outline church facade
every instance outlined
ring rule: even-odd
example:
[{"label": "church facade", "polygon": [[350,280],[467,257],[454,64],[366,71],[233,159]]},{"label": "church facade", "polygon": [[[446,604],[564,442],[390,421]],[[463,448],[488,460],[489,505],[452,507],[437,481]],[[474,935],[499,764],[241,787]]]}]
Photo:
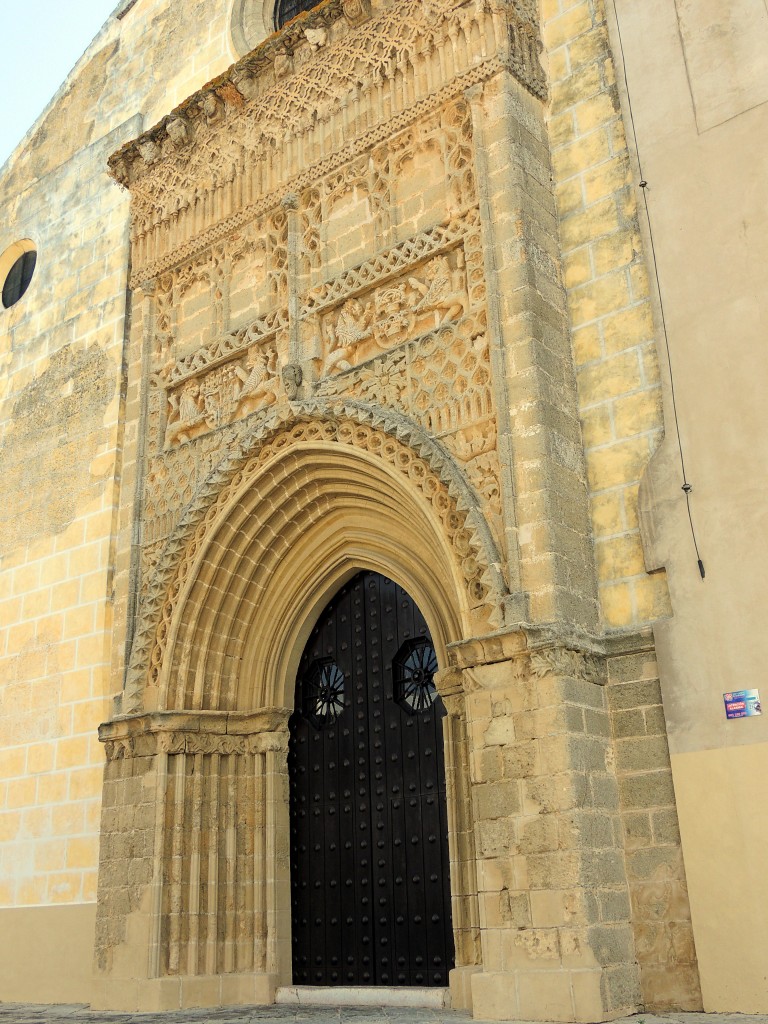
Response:
[{"label": "church facade", "polygon": [[[95,1008],[132,1010],[268,1002],[292,985],[434,987],[479,1018],[599,1022],[645,1009],[766,1010],[758,850],[768,828],[758,783],[767,748],[759,699],[758,578],[768,556],[758,540],[748,568],[737,556],[748,523],[759,529],[764,501],[732,482],[762,451],[735,451],[720,431],[715,454],[691,393],[707,396],[714,419],[736,408],[748,430],[760,406],[743,374],[755,349],[754,280],[738,266],[758,221],[745,226],[727,271],[716,257],[742,215],[738,200],[710,211],[690,169],[709,144],[709,183],[727,177],[764,114],[762,74],[746,50],[768,34],[768,16],[746,0],[718,42],[732,63],[712,70],[705,27],[683,1],[657,0],[651,22],[669,61],[669,87],[650,74],[645,16],[596,0],[330,0],[294,8],[239,0],[124,0],[1,174],[6,223],[0,243],[3,458],[0,720],[0,931],[13,938],[0,966],[0,999],[86,1000]],[[740,370],[697,363],[697,346],[725,322],[740,325]],[[681,224],[694,235],[705,218],[711,236],[677,259]],[[721,954],[726,943],[743,966],[737,979]],[[684,461],[706,481],[691,491]]]}]

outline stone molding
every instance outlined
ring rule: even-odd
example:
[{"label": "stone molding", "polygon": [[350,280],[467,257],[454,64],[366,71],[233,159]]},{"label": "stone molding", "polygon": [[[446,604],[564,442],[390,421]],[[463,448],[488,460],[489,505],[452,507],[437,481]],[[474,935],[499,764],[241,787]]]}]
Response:
[{"label": "stone molding", "polygon": [[[169,241],[162,247],[167,251],[153,259],[142,240],[154,234],[161,221],[144,231],[134,227],[133,240],[137,259],[130,278],[130,287],[137,288],[181,264],[189,262],[249,222],[262,216],[281,203],[281,198],[286,190],[296,194],[310,187],[320,178],[338,169],[427,115],[439,110],[451,101],[463,95],[470,86],[490,80],[506,67],[503,61],[494,57],[471,68],[454,82],[442,88],[428,100],[415,104],[390,121],[381,124],[327,158],[312,165],[263,194],[255,201],[219,219],[189,239],[177,244]],[[189,195],[196,195],[195,181],[186,184]]]},{"label": "stone molding", "polygon": [[[458,64],[457,42],[461,33],[468,35],[481,24],[484,30],[483,56],[496,44],[519,83],[542,100],[547,95],[546,76],[538,56],[543,50],[537,6],[528,0],[481,0],[470,5],[464,0],[407,0],[407,11],[402,2],[389,5],[373,20],[367,7],[355,0],[356,16],[347,14],[353,4],[337,0],[324,0],[313,9],[296,18],[187,99],[153,127],[115,153],[109,162],[114,177],[127,186],[161,160],[169,136],[168,127],[183,118],[191,128],[184,143],[192,143],[197,133],[221,120],[224,104],[236,109],[252,106],[255,116],[269,112],[266,134],[276,139],[286,127],[296,129],[303,117],[312,120],[317,116],[318,96],[344,104],[350,88],[389,73],[390,69],[408,59],[413,63],[449,41]],[[313,47],[307,38],[307,29],[328,28],[344,17],[353,29],[371,23],[350,38],[347,33],[329,46]],[[309,52],[298,63],[291,60],[302,47]],[[287,66],[289,74],[275,73],[275,64]],[[493,25],[480,21],[486,15],[493,19]]]},{"label": "stone molding", "polygon": [[287,751],[288,734],[287,725],[290,710],[281,708],[265,708],[258,711],[240,713],[208,711],[156,711],[138,715],[121,716],[99,726],[99,739],[104,745],[107,762],[124,758],[153,756],[162,752],[173,754],[250,754],[271,751]]},{"label": "stone molding", "polygon": [[[380,285],[418,265],[430,256],[442,254],[478,229],[478,212],[475,207],[447,223],[438,225],[371,257],[359,266],[345,271],[336,278],[311,288],[303,298],[300,314],[302,318],[322,312],[369,289],[373,283]],[[273,310],[222,336],[205,346],[180,358],[169,367],[165,380],[166,386],[174,387],[206,371],[217,367],[243,354],[254,344],[266,341],[288,325],[288,310],[284,308]]]},{"label": "stone molding", "polygon": [[613,658],[655,651],[651,629],[628,630],[600,635],[565,633],[551,627],[526,624],[515,628],[457,642],[449,646],[449,665],[444,671],[446,692],[450,695],[458,684],[470,693],[472,668],[504,663],[510,665],[510,675],[518,678],[542,678],[548,676],[566,677],[603,685],[607,684],[607,664]]}]

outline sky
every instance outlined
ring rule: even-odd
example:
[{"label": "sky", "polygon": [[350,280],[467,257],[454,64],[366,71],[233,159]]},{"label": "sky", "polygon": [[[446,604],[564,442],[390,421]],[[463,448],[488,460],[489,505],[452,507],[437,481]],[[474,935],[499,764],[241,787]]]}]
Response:
[{"label": "sky", "polygon": [[5,15],[0,33],[0,115],[0,167],[4,163],[29,128],[36,120],[98,31],[118,4],[117,0],[0,0],[0,11]]}]

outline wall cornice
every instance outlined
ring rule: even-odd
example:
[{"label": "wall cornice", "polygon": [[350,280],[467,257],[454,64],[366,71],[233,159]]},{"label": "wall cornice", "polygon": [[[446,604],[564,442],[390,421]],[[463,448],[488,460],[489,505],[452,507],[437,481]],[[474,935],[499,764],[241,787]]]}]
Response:
[{"label": "wall cornice", "polygon": [[278,203],[287,190],[296,194],[320,177],[465,91],[505,69],[531,93],[542,99],[547,95],[545,75],[539,59],[538,17],[526,0],[477,0],[471,3],[454,0],[408,0],[378,8],[371,17],[357,0],[326,0],[306,16],[299,17],[109,159],[111,174],[132,191],[133,284],[138,284],[216,242],[222,236]]}]

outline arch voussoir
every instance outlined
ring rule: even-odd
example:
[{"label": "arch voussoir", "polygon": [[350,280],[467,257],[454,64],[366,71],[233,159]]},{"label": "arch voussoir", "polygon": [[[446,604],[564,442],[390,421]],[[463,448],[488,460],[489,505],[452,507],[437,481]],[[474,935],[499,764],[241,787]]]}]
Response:
[{"label": "arch voussoir", "polygon": [[[178,631],[178,608],[183,603],[187,617],[196,621],[202,606],[191,598],[197,572],[207,588],[208,619],[214,618],[211,567],[227,563],[227,554],[237,547],[238,531],[263,531],[263,541],[236,572],[256,572],[261,561],[274,562],[276,554],[284,553],[294,524],[309,525],[307,486],[324,471],[331,479],[339,452],[368,467],[350,487],[360,490],[362,479],[375,480],[377,472],[397,481],[398,501],[413,503],[440,534],[448,554],[464,614],[492,629],[503,626],[507,596],[499,553],[476,494],[457,465],[439,443],[402,414],[347,400],[312,399],[291,405],[290,412],[275,410],[241,435],[198,488],[162,552],[145,592],[133,645],[122,711],[139,711],[144,705],[144,691],[159,686],[170,638]],[[308,462],[299,481],[295,464],[285,458],[286,452],[314,447],[316,463]],[[253,507],[242,508],[236,522],[238,504],[251,489],[255,495]],[[322,499],[323,514],[328,515],[334,504],[327,492]],[[321,450],[330,455],[329,467],[324,467]]]}]

